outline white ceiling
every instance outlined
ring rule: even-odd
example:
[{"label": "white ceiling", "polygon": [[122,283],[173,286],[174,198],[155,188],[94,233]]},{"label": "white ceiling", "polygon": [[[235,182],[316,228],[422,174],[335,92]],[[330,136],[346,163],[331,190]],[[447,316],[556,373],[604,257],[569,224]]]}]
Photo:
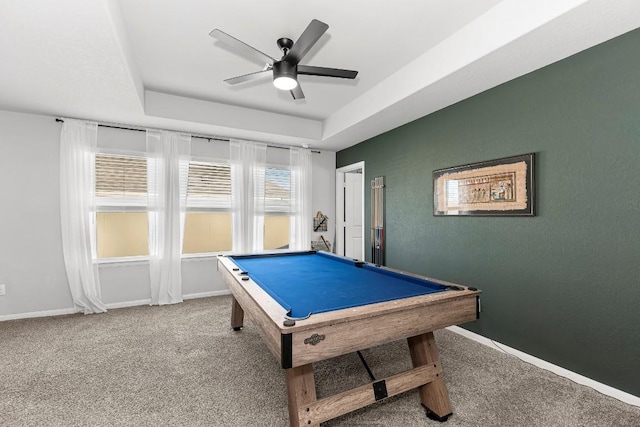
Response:
[{"label": "white ceiling", "polygon": [[[640,2],[636,0],[383,0],[259,0],[249,1],[227,0],[4,0],[0,1],[0,109],[93,120],[292,145],[307,144],[314,148],[336,151],[355,144],[631,30],[640,27]],[[219,29],[276,58],[281,55],[275,41],[282,36],[296,40],[313,18],[328,23],[329,29],[303,59],[302,64],[359,70],[356,80],[298,76],[307,99],[293,100],[288,92],[275,90],[268,75],[258,80],[232,86],[223,79],[260,70],[265,65],[239,55],[207,34],[214,28]]]}]

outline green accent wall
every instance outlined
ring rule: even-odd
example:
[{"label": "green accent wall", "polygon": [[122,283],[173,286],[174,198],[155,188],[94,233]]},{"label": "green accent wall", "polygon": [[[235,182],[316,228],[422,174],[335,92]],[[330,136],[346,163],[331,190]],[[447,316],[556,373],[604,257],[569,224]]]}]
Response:
[{"label": "green accent wall", "polygon": [[[640,55],[640,30],[636,30],[487,91],[337,153],[337,168],[365,160],[365,186],[376,176],[385,176],[386,262],[388,266],[475,287],[483,290],[481,320],[463,325],[467,329],[633,395],[640,396]],[[536,217],[433,217],[433,170],[528,153],[536,152]],[[369,193],[365,190],[366,226],[369,230]],[[370,248],[368,231],[365,249]]]}]

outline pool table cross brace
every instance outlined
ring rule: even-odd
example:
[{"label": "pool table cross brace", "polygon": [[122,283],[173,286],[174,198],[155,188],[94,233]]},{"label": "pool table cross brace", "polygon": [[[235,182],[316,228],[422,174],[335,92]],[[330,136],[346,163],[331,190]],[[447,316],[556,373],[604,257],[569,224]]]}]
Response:
[{"label": "pool table cross brace", "polygon": [[433,333],[428,333],[408,339],[413,365],[413,369],[334,395],[318,400],[316,396],[313,369],[311,364],[285,370],[289,403],[290,425],[294,427],[309,426],[318,426],[323,422],[345,414],[389,397],[417,388],[423,405],[429,418],[440,421],[446,421],[452,412],[440,365],[435,351]]}]

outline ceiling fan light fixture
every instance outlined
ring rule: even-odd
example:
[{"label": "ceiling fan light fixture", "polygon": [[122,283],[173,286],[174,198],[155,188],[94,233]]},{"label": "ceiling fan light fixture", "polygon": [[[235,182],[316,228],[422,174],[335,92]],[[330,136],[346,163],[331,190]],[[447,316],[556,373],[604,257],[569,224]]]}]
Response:
[{"label": "ceiling fan light fixture", "polygon": [[279,77],[275,77],[273,82],[275,87],[281,90],[291,90],[295,88],[298,84],[296,80],[290,77],[286,76],[281,76]]},{"label": "ceiling fan light fixture", "polygon": [[292,90],[298,86],[297,78],[297,69],[296,65],[291,64],[285,61],[278,61],[273,64],[273,82],[275,87],[281,90]]}]

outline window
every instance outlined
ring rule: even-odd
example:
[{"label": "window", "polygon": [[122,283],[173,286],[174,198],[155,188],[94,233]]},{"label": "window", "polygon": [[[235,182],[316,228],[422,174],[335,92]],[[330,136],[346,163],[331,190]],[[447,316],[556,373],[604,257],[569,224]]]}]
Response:
[{"label": "window", "polygon": [[[144,154],[109,152],[96,154],[95,165],[96,214],[96,252],[99,259],[144,256],[148,256],[147,179],[148,160]],[[183,254],[207,254],[233,251],[234,212],[232,202],[232,169],[228,159],[196,158],[189,162],[187,193],[187,209],[184,226]],[[263,248],[268,250],[289,248],[292,210],[292,175],[288,166],[271,164],[261,168],[260,174],[264,174],[264,205]]]},{"label": "window", "polygon": [[101,258],[140,256],[148,256],[148,225],[146,209],[147,203],[147,162],[145,157],[141,156],[110,154],[97,154],[95,159],[96,230],[97,256]]},{"label": "window", "polygon": [[183,254],[206,253],[232,251],[232,231],[233,227],[231,205],[231,169],[228,164],[199,161],[191,161],[189,167],[187,198],[187,212],[185,220],[185,226],[183,248]]},{"label": "window", "polygon": [[264,231],[264,249],[285,249],[289,247],[290,236],[291,204],[291,174],[289,169],[285,167],[267,167],[265,173],[265,208]]}]

